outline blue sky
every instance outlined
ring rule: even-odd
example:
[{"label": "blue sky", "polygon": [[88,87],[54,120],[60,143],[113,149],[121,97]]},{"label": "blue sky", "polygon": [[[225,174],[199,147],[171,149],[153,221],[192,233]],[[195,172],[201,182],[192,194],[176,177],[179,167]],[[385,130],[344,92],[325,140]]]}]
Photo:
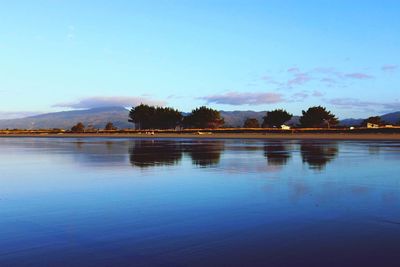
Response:
[{"label": "blue sky", "polygon": [[35,113],[110,105],[132,106],[141,102],[172,106],[185,111],[204,104],[223,110],[267,110],[284,107],[295,115],[312,105],[324,105],[340,117],[362,117],[400,110],[400,1],[330,1],[326,0],[312,1],[237,1],[233,0],[193,1],[93,1],[49,0],[45,1],[2,1],[0,11],[0,118],[9,118]]}]

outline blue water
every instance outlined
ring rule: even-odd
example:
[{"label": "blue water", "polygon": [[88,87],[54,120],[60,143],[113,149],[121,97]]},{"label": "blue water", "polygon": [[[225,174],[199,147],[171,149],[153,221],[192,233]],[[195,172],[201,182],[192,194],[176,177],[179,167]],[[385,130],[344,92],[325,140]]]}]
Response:
[{"label": "blue water", "polygon": [[400,142],[368,141],[306,141],[220,140],[157,139],[153,140],[124,139],[0,138],[0,266],[251,266],[400,266]]}]

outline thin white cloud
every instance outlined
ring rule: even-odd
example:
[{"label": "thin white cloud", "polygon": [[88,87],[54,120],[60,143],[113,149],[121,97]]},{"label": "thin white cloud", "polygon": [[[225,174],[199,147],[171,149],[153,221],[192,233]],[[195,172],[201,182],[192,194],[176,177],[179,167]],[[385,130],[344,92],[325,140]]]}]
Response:
[{"label": "thin white cloud", "polygon": [[387,72],[392,72],[396,71],[399,67],[398,65],[390,64],[386,64],[382,66],[381,69],[382,71]]},{"label": "thin white cloud", "polygon": [[0,111],[0,120],[9,119],[14,119],[23,118],[40,114],[40,112],[24,111]]},{"label": "thin white cloud", "polygon": [[52,106],[55,107],[60,107],[76,109],[84,109],[104,107],[118,106],[121,107],[129,107],[139,105],[142,103],[145,104],[160,106],[164,106],[166,103],[165,101],[157,100],[152,99],[148,97],[135,97],[113,96],[96,96],[94,97],[90,97],[78,100],[79,101],[70,102],[58,103]]},{"label": "thin white cloud", "polygon": [[251,93],[231,92],[227,92],[229,93],[219,94],[207,96],[199,98],[207,101],[207,103],[223,104],[239,106],[240,105],[254,105],[271,104],[283,102],[285,101],[282,94],[278,93],[269,92],[261,93]]},{"label": "thin white cloud", "polygon": [[324,100],[328,103],[337,107],[349,109],[357,109],[370,110],[391,111],[398,111],[400,108],[400,101],[386,102],[370,101],[366,101],[355,98],[333,98],[335,99],[330,99]]}]

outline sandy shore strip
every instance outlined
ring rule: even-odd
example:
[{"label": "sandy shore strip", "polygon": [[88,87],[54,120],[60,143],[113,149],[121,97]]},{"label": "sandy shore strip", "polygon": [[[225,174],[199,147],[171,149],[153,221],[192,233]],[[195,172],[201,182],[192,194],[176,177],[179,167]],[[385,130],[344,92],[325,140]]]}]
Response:
[{"label": "sandy shore strip", "polygon": [[80,134],[70,133],[64,133],[62,134],[0,134],[0,138],[141,138],[152,139],[159,138],[178,139],[182,138],[189,139],[288,139],[311,140],[400,140],[400,133],[318,133],[204,133],[200,134],[194,133],[159,133],[149,134],[127,133],[84,133]]}]

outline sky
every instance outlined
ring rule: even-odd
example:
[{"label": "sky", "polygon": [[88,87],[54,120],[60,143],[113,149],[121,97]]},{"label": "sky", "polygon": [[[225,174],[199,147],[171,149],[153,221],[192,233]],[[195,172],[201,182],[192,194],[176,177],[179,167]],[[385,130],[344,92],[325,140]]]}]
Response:
[{"label": "sky", "polygon": [[283,108],[296,115],[311,106],[320,105],[325,106],[340,118],[362,118],[400,110],[400,1],[336,0],[272,0],[268,1],[246,0],[180,0],[158,1],[144,0],[82,1],[66,0],[10,1],[0,0],[0,118],[12,118],[47,112],[108,106],[134,106],[141,103],[173,107],[186,112],[198,106],[205,105],[221,110],[269,110]]}]

